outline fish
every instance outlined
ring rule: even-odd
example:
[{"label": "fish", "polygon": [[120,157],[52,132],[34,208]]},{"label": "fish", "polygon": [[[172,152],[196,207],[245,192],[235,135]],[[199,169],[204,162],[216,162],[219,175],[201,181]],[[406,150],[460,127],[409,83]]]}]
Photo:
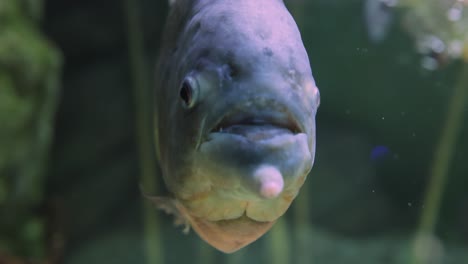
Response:
[{"label": "fish", "polygon": [[282,0],[172,0],[162,37],[156,69],[154,120],[154,135],[157,160],[169,195],[165,196],[146,195],[156,207],[174,215],[176,224],[186,225],[186,231],[191,227],[202,239],[215,248],[226,253],[232,253],[253,242],[266,233],[285,212],[297,195],[314,163],[316,139],[315,117],[320,103],[320,94],[313,77],[308,56],[297,25]]}]

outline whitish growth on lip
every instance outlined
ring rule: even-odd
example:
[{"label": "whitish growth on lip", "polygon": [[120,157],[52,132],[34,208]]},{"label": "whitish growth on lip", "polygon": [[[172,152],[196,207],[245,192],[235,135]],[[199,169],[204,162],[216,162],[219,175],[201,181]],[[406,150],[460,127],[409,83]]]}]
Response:
[{"label": "whitish growth on lip", "polygon": [[276,167],[269,165],[262,165],[255,170],[253,175],[255,180],[259,183],[259,192],[262,197],[270,199],[276,197],[283,191],[284,183],[282,175],[280,171]]}]

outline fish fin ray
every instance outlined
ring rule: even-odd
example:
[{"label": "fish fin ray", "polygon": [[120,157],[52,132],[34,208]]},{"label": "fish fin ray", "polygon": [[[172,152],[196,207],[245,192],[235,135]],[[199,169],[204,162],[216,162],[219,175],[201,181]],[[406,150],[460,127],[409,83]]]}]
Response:
[{"label": "fish fin ray", "polygon": [[167,214],[174,216],[174,226],[183,226],[183,233],[188,234],[190,230],[190,223],[188,219],[180,208],[179,202],[176,199],[168,197],[150,196],[143,193],[144,197],[151,201],[152,204],[158,209],[163,211]]}]

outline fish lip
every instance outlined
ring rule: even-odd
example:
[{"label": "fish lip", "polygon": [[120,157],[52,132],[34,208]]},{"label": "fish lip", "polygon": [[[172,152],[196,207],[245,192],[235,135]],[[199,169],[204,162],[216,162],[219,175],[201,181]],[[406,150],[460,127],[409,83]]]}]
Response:
[{"label": "fish lip", "polygon": [[220,117],[216,123],[208,133],[234,133],[227,128],[229,128],[237,125],[260,126],[267,126],[267,125],[275,127],[284,128],[288,130],[294,135],[302,133],[305,133],[305,128],[293,114],[285,109],[287,107],[278,107],[275,109],[253,109],[243,110],[239,108],[235,109]]}]

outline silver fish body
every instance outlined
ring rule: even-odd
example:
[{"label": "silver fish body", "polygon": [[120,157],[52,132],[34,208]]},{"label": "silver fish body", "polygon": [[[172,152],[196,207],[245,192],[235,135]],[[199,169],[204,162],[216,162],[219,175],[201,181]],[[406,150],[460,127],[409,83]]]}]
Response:
[{"label": "silver fish body", "polygon": [[165,183],[173,197],[167,198],[153,198],[157,206],[173,212],[190,225],[208,243],[224,252],[233,252],[252,242],[265,233],[286,210],[298,193],[312,167],[315,154],[315,115],[321,99],[310,69],[309,60],[296,24],[281,0],[176,0],[172,5],[167,22],[156,73],[156,93],[155,126],[156,150]]}]

